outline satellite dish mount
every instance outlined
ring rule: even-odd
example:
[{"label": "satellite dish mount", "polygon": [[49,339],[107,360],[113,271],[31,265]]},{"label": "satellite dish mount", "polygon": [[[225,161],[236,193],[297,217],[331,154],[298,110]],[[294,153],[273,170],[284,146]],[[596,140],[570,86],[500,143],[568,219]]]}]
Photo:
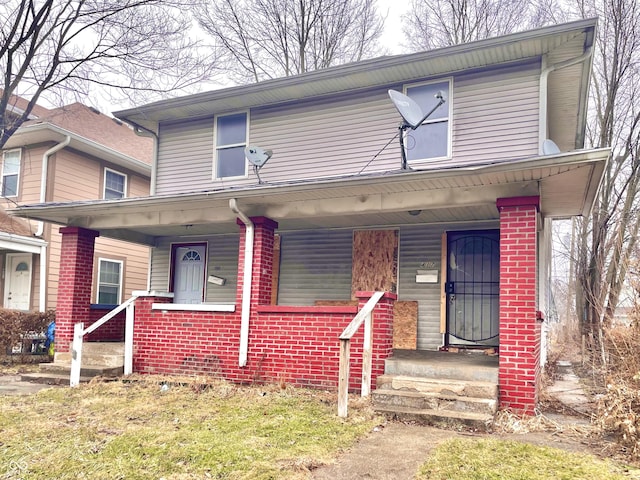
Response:
[{"label": "satellite dish mount", "polygon": [[248,161],[252,164],[254,173],[255,173],[258,179],[258,183],[261,184],[263,183],[259,175],[259,171],[267,162],[271,157],[273,153],[271,150],[267,150],[256,146],[249,146],[245,148],[245,156]]},{"label": "satellite dish mount", "polygon": [[423,114],[421,107],[412,99],[408,96],[394,90],[388,90],[388,93],[394,105],[403,118],[403,122],[399,126],[399,140],[401,152],[401,166],[402,170],[408,170],[407,161],[404,143],[404,134],[407,129],[415,130],[446,101],[444,92],[438,91],[435,95],[439,102],[426,114]]}]

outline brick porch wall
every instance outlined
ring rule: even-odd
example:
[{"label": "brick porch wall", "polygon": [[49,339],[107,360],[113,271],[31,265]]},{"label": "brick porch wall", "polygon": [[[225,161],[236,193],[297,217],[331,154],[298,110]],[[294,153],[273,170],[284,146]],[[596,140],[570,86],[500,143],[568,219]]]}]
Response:
[{"label": "brick porch wall", "polygon": [[[152,303],[169,303],[170,299],[150,296],[137,299],[134,340],[134,372],[154,374],[211,375],[242,383],[274,383],[282,381],[288,384],[333,390],[337,389],[339,364],[339,336],[359,310],[355,306],[256,306],[251,318],[247,366],[238,367],[240,339],[240,314],[201,312],[151,310]],[[372,375],[372,387],[378,375],[384,373],[384,361],[391,352],[391,332],[395,294],[386,294],[374,311],[374,345]],[[352,340],[351,353],[350,390],[360,391],[362,360],[363,332],[361,328]],[[360,292],[360,305],[364,304],[371,294]]]},{"label": "brick porch wall", "polygon": [[99,234],[98,232],[78,227],[65,227],[59,229],[62,235],[59,280],[56,313],[56,325],[55,340],[57,352],[68,352],[73,338],[74,323],[82,322],[87,326],[90,321],[90,308],[92,285],[92,273],[95,239]]},{"label": "brick porch wall", "polygon": [[[94,342],[124,342],[124,337],[126,312],[122,311],[103,325],[93,332],[84,337],[85,341]],[[112,308],[103,308],[92,306],[90,312],[90,316],[89,321],[85,324],[85,328],[90,326],[112,310]]]},{"label": "brick porch wall", "polygon": [[500,344],[499,369],[500,407],[507,408],[533,415],[538,399],[540,367],[541,325],[536,316],[537,215],[539,204],[539,197],[498,198],[497,204],[500,214]]}]

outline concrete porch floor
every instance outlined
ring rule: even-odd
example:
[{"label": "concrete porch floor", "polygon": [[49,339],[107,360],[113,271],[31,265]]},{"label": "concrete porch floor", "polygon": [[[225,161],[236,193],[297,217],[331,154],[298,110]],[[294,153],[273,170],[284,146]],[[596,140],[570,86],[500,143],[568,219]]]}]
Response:
[{"label": "concrete porch floor", "polygon": [[461,350],[455,353],[451,352],[416,350],[394,350],[391,357],[386,360],[385,373],[389,374],[400,373],[405,375],[426,376],[432,376],[438,378],[455,378],[463,380],[498,382],[499,357],[487,355],[480,351],[468,350]]}]

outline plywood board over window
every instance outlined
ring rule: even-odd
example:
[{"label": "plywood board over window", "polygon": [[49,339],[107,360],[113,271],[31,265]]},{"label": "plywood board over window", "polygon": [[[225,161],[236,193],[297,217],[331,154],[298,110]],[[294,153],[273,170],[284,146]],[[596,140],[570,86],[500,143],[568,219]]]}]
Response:
[{"label": "plywood board over window", "polygon": [[418,301],[400,301],[395,303],[394,308],[393,335],[393,348],[398,349],[415,350],[417,347],[417,331],[418,305]]},{"label": "plywood board over window", "polygon": [[355,299],[356,291],[383,291],[395,293],[397,289],[398,255],[398,230],[360,230],[354,232],[352,260],[352,299]]}]

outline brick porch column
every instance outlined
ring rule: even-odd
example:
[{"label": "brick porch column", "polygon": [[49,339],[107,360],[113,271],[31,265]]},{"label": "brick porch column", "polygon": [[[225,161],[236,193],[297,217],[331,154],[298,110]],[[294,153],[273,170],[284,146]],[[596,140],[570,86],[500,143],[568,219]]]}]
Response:
[{"label": "brick porch column", "polygon": [[[373,313],[373,334],[372,357],[371,390],[375,390],[377,377],[384,374],[385,360],[392,354],[393,348],[393,326],[394,306],[398,295],[394,293],[386,292],[374,308]],[[358,310],[361,310],[375,292],[365,292],[359,291],[355,293],[359,303]],[[359,382],[357,388],[360,388]]]},{"label": "brick porch column", "polygon": [[524,413],[533,414],[538,400],[540,365],[541,325],[536,316],[537,215],[539,207],[539,196],[529,197],[499,198],[496,203],[500,216],[500,296],[499,305],[500,327],[499,372],[500,408],[509,408]]},{"label": "brick porch column", "polygon": [[75,323],[84,322],[86,327],[90,321],[90,308],[92,288],[92,278],[95,238],[99,236],[99,232],[79,227],[64,227],[59,230],[62,236],[56,315],[55,352],[69,352]]},{"label": "brick porch column", "polygon": [[[274,253],[274,233],[278,226],[278,223],[266,217],[249,217],[254,224],[254,243],[251,299],[251,305],[268,305],[271,301]],[[246,227],[242,221],[238,219],[237,223],[240,227],[240,240],[238,264],[237,299],[236,304],[241,306],[243,284],[245,244]]]}]

